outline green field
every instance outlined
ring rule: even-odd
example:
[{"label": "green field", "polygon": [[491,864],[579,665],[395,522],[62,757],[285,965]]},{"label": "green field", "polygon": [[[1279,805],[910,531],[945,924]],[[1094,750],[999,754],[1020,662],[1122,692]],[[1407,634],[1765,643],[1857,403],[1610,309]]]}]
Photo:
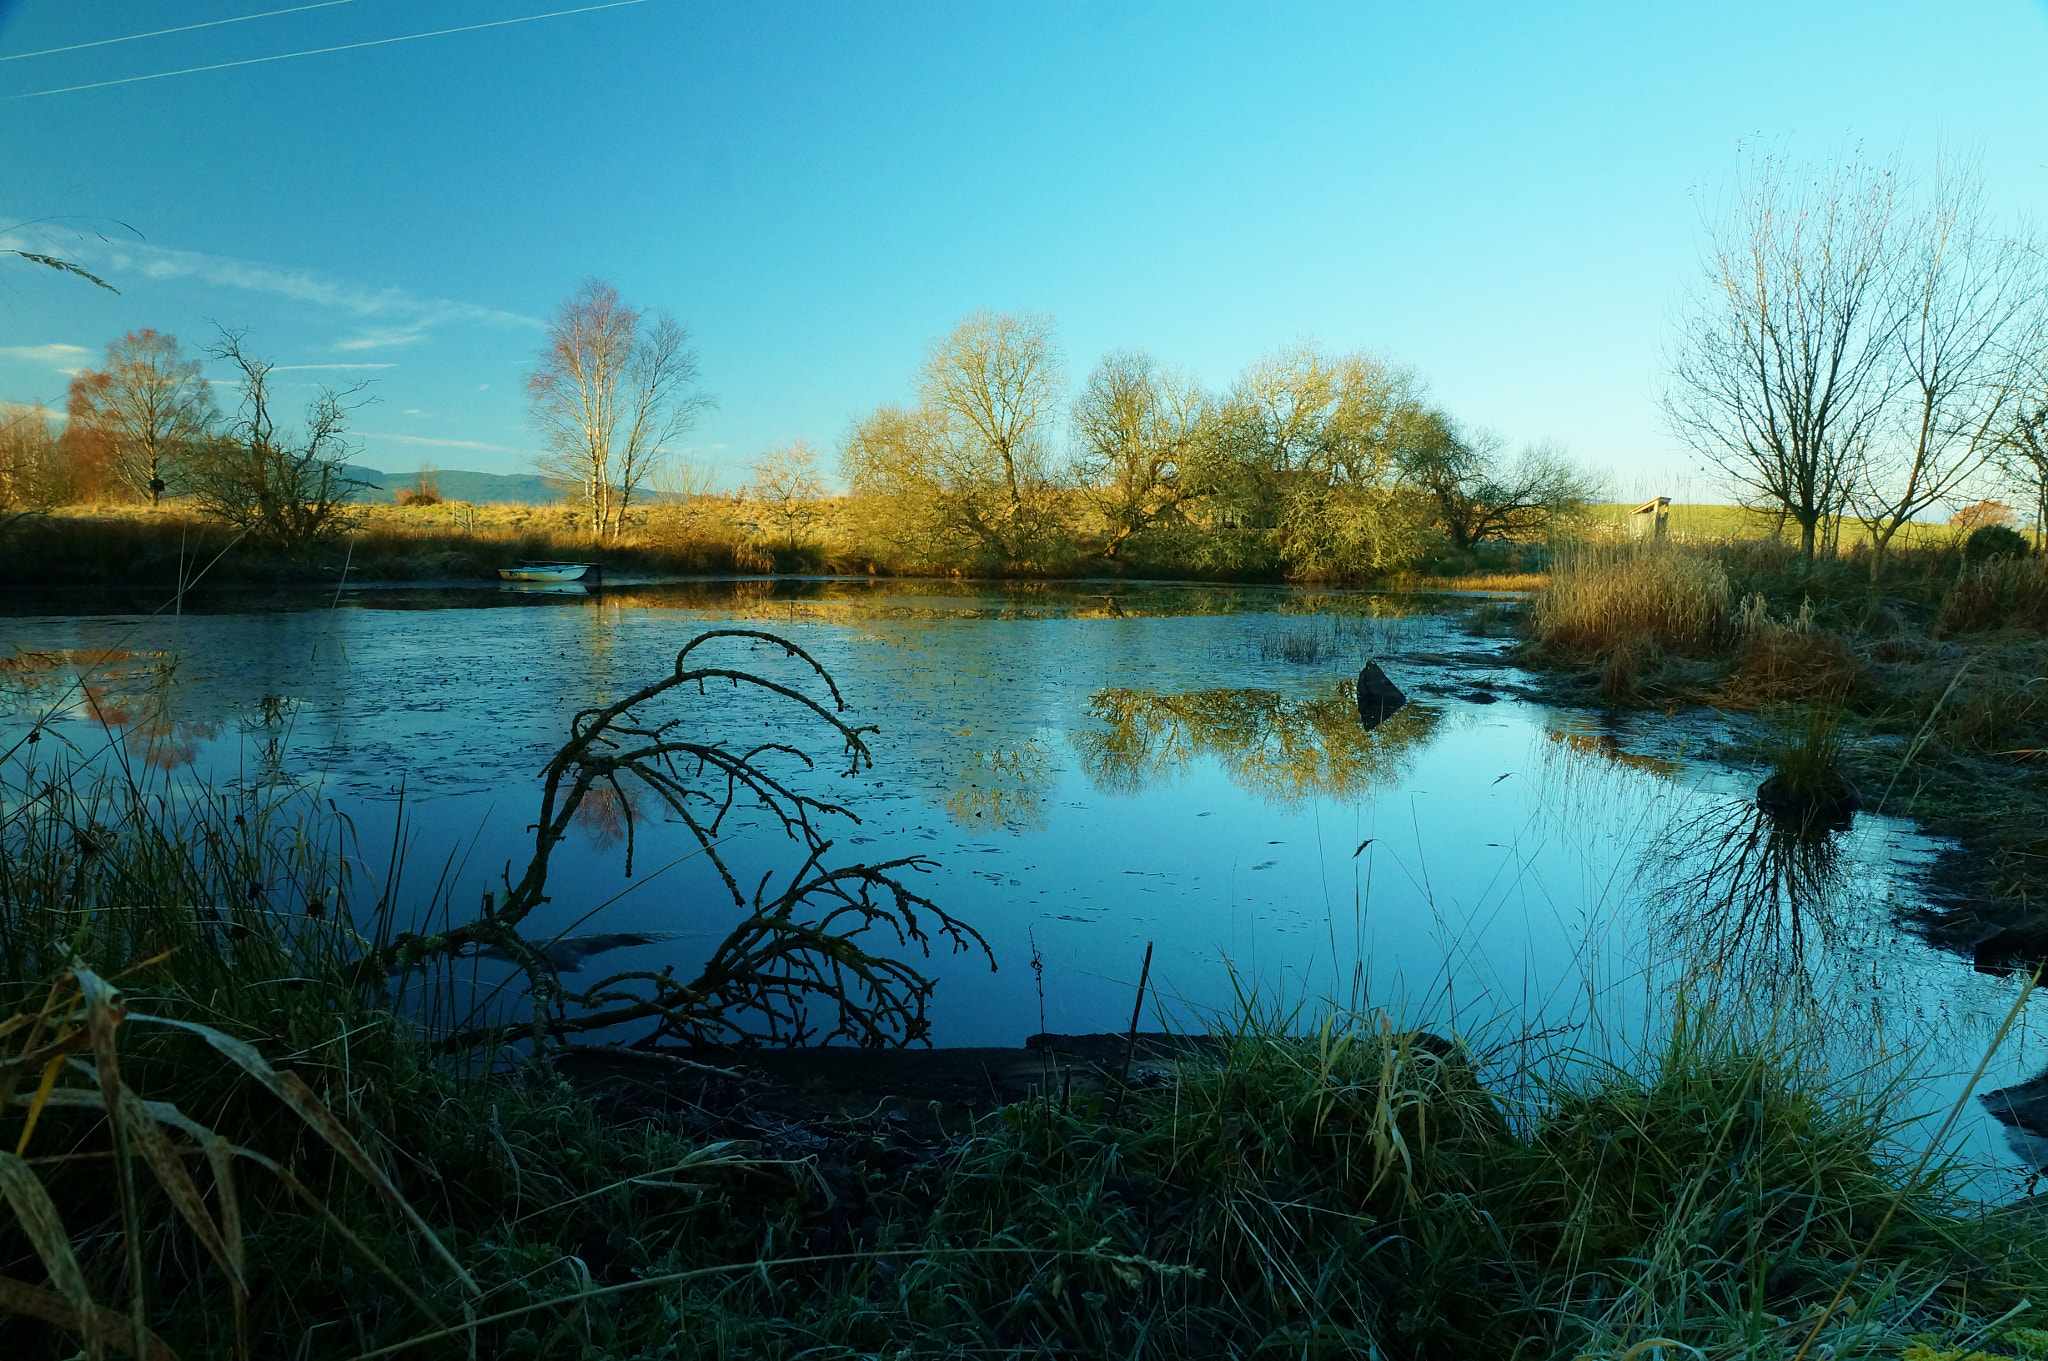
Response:
[{"label": "green field", "polygon": [[[1674,503],[1668,507],[1670,533],[1684,540],[1751,540],[1778,537],[1781,519],[1775,514],[1732,505],[1703,503],[1687,504]],[[1893,541],[1893,546],[1946,546],[1965,532],[1944,523],[1913,522],[1906,526]],[[1587,507],[1587,515],[1597,523],[1625,525],[1636,503],[1603,503]],[[1838,542],[1844,552],[1868,540],[1868,534],[1853,518],[1840,524]],[[1796,541],[1798,531],[1796,524],[1786,521],[1783,533]]]}]

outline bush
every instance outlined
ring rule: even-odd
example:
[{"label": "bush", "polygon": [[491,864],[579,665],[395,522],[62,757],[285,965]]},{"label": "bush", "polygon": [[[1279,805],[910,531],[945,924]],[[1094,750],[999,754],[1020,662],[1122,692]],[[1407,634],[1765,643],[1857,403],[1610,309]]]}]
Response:
[{"label": "bush", "polygon": [[2018,558],[2028,554],[2030,547],[2025,536],[2014,528],[2000,524],[1984,524],[1973,530],[1965,541],[1964,556],[1968,563],[1980,563],[1996,558]]},{"label": "bush", "polygon": [[1861,669],[1842,636],[1815,627],[1810,607],[1803,607],[1797,617],[1785,622],[1771,617],[1760,594],[1747,601],[1738,620],[1737,666],[1720,687],[1718,699],[1731,707],[1752,708],[1789,702],[1840,701],[1854,689]]}]

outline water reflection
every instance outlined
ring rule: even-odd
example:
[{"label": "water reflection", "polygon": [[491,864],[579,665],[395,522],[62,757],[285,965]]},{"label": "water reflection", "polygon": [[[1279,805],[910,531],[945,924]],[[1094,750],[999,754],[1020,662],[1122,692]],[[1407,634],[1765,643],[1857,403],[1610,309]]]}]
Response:
[{"label": "water reflection", "polygon": [[1410,704],[1368,731],[1360,722],[1354,681],[1344,680],[1308,697],[1290,697],[1274,690],[1247,688],[1217,689],[1170,695],[1138,689],[1105,688],[1092,695],[1087,711],[1105,726],[1076,733],[1073,738],[1083,772],[1103,792],[1129,796],[1182,778],[1198,757],[1212,756],[1233,784],[1276,805],[1289,806],[1315,796],[1347,798],[1396,782],[1439,721],[1438,713]]},{"label": "water reflection", "polygon": [[221,724],[178,715],[174,710],[177,662],[169,656],[118,649],[70,649],[20,652],[0,659],[0,713],[46,719],[63,713],[86,718],[115,739],[126,755],[157,769],[172,770],[195,763],[206,742],[219,734]]},{"label": "water reflection", "polygon": [[[1681,976],[1768,1007],[1791,999],[1853,1043],[1927,1043],[1935,1062],[1995,1030],[2013,989],[1907,937],[1895,922],[1922,898],[1912,874],[1940,849],[1895,821],[1862,816],[1848,833],[1803,843],[1766,823],[1748,799],[1756,778],[1685,757],[1716,729],[1681,715],[1563,713],[1501,694],[1508,656],[1418,599],[1266,588],[768,580],[650,587],[608,584],[603,596],[457,589],[318,597],[319,610],[15,622],[4,640],[37,656],[0,662],[0,752],[36,723],[84,751],[178,763],[199,748],[192,789],[290,777],[334,799],[372,845],[398,844],[399,824],[426,849],[462,847],[449,894],[475,903],[507,858],[528,854],[528,790],[573,712],[666,671],[681,640],[700,627],[738,619],[795,638],[829,665],[859,720],[882,724],[872,777],[830,785],[862,819],[845,837],[848,856],[932,855],[931,895],[989,932],[1005,971],[934,959],[939,1044],[1013,1044],[1039,1028],[1081,1032],[1128,1026],[1138,958],[1157,939],[1153,986],[1189,1025],[1249,984],[1311,998],[1341,994],[1363,975],[1376,998],[1442,998],[1458,1015],[1542,1028],[1570,1020],[1633,1036]],[[699,861],[623,880],[625,808],[599,793],[582,810],[550,923],[565,931],[602,902],[604,940],[644,939],[634,965],[692,967],[722,923],[700,909]],[[1447,696],[1362,731],[1348,674],[1374,651],[1404,688]],[[740,742],[772,738],[762,714],[711,693],[706,729]],[[637,830],[648,865],[678,856],[673,829],[653,815]],[[2043,1062],[2033,1046],[1985,1085],[2026,1078]],[[1044,955],[1043,995],[1024,960]]]},{"label": "water reflection", "polygon": [[1815,970],[1841,946],[1848,877],[1839,833],[1801,830],[1772,817],[1749,800],[1727,800],[1674,823],[1658,852],[1661,864],[1653,876],[1652,904],[1695,983],[1706,994],[1765,1004],[1811,1007],[1816,1002]]},{"label": "water reflection", "polygon": [[1036,738],[1015,747],[969,751],[953,760],[950,775],[956,785],[946,797],[948,814],[961,826],[985,825],[1040,832],[1046,826],[1046,801],[1060,774],[1051,746]]},{"label": "water reflection", "polygon": [[1565,727],[1549,730],[1549,739],[1577,753],[1598,758],[1604,761],[1630,770],[1668,777],[1678,775],[1684,768],[1680,761],[1632,752],[1622,747],[1616,735],[1610,732]]}]

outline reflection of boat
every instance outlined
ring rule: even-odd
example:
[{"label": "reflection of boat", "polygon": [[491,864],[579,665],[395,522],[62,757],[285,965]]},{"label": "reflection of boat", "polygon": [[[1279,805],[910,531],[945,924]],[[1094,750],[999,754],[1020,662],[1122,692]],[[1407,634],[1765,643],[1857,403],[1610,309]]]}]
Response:
[{"label": "reflection of boat", "polygon": [[581,582],[563,582],[503,581],[497,589],[501,592],[528,594],[545,594],[582,597],[591,595],[591,591]]},{"label": "reflection of boat", "polygon": [[498,569],[500,577],[506,581],[560,583],[588,580],[595,582],[600,574],[599,565],[592,563],[523,563],[514,567]]}]

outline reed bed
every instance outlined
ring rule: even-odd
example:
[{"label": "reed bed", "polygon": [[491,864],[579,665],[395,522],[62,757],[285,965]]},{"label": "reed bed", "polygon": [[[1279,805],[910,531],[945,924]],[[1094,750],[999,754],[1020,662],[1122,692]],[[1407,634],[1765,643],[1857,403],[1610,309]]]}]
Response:
[{"label": "reed bed", "polygon": [[1726,642],[1730,626],[1731,594],[1727,573],[1714,558],[1661,545],[1635,546],[1582,545],[1556,555],[1549,585],[1535,596],[1531,612],[1534,635],[1547,652],[1557,657],[1581,660],[1608,657],[1628,647],[1653,647],[1686,654],[1701,654]]}]

